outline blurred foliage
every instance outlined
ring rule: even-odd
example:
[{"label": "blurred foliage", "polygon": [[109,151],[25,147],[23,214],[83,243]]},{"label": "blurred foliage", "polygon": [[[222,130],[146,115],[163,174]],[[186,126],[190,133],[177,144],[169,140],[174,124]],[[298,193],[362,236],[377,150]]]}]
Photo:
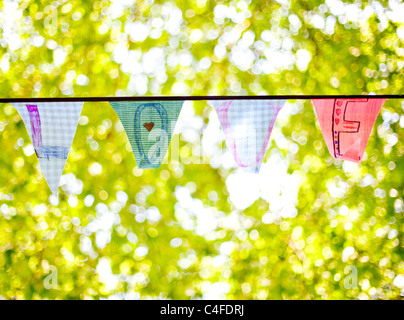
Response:
[{"label": "blurred foliage", "polygon": [[[3,104],[0,111],[0,297],[7,299],[44,299],[157,298],[190,299],[215,297],[233,299],[400,299],[404,296],[403,225],[404,144],[403,139],[404,116],[401,100],[388,100],[377,120],[362,163],[353,167],[329,155],[309,101],[290,101],[294,110],[284,123],[278,122],[273,134],[285,139],[273,140],[264,161],[280,156],[289,176],[300,176],[295,216],[289,217],[278,214],[266,200],[259,198],[249,208],[239,209],[230,200],[227,179],[237,169],[175,160],[155,170],[139,170],[117,116],[107,103],[85,103],[76,135],[63,176],[58,199],[50,194],[20,116],[9,104]],[[403,5],[395,1],[243,1],[178,0],[174,1],[5,0],[0,3],[0,97],[59,97],[68,96],[256,94],[401,94],[403,85],[404,37]],[[203,101],[192,103],[195,113],[188,116],[202,122],[197,132],[201,137],[212,118],[212,109]],[[358,287],[346,289],[343,282],[350,273],[350,266],[357,268]],[[181,156],[199,143],[184,141],[181,131],[173,140],[178,141]],[[57,287],[48,290],[45,285],[52,266],[57,269]],[[204,214],[212,218],[213,230],[203,232],[198,229]],[[190,208],[180,202],[187,198]]]}]

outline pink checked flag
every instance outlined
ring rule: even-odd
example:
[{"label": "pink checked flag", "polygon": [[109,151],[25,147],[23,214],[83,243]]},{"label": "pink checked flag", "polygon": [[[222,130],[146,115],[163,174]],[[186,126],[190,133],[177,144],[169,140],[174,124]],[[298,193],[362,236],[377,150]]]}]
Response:
[{"label": "pink checked flag", "polygon": [[212,100],[208,102],[215,108],[225,135],[226,144],[233,156],[237,164],[248,171],[259,172],[277,115],[280,110],[284,105],[287,100]]},{"label": "pink checked flag", "polygon": [[377,99],[360,98],[358,99],[313,99],[312,101],[320,126],[325,141],[330,153],[334,157],[359,163],[362,159],[372,129],[379,112],[386,99]]}]

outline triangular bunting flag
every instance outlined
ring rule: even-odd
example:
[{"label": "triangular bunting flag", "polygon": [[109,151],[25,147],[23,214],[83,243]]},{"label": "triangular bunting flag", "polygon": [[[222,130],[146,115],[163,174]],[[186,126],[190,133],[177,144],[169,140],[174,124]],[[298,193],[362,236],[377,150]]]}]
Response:
[{"label": "triangular bunting flag", "polygon": [[59,181],[64,169],[72,143],[77,127],[78,121],[82,110],[83,102],[56,102],[52,103],[13,103],[12,105],[19,113],[24,123],[33,145],[46,181],[53,194],[57,194],[57,190],[59,185]]},{"label": "triangular bunting flag", "polygon": [[312,101],[320,126],[322,133],[330,153],[334,157],[359,163],[362,159],[370,134],[382,105],[386,99],[369,99],[365,98],[353,99],[341,99],[313,99]]},{"label": "triangular bunting flag", "polygon": [[272,100],[268,101],[262,100],[212,100],[208,102],[215,108],[225,135],[227,147],[231,152],[237,164],[248,171],[259,172],[276,118],[279,111],[287,101],[283,100]]},{"label": "triangular bunting flag", "polygon": [[184,101],[154,101],[152,102],[110,102],[110,104],[117,114],[124,128],[134,153],[136,162],[139,168],[144,169],[159,168],[167,152],[173,131],[182,107]]}]

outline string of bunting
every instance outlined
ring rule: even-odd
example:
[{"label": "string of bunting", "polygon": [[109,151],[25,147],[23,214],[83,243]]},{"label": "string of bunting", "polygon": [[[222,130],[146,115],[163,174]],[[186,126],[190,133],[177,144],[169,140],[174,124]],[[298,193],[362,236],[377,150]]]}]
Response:
[{"label": "string of bunting", "polygon": [[326,144],[331,155],[335,158],[357,162],[361,162],[372,129],[383,103],[388,99],[403,99],[404,95],[373,95],[308,96],[292,95],[290,96],[199,96],[177,97],[172,96],[152,97],[104,97],[30,98],[0,99],[0,103],[10,103],[20,114],[32,143],[42,171],[52,193],[57,194],[60,178],[64,169],[77,127],[84,101],[108,101],[118,116],[123,126],[135,156],[137,166],[142,169],[159,168],[167,152],[175,126],[185,100],[207,100],[216,112],[224,133],[226,144],[238,166],[251,172],[259,172],[277,116],[287,100],[311,99]]}]

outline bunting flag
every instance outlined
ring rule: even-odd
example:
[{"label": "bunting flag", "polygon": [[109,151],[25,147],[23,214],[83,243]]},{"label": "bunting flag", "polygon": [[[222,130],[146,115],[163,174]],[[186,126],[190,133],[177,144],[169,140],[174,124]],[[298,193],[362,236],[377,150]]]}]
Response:
[{"label": "bunting flag", "polygon": [[227,147],[231,152],[237,164],[248,171],[259,172],[276,118],[279,111],[284,105],[287,100],[273,100],[269,101],[261,100],[212,100],[208,102],[215,108],[224,132]]},{"label": "bunting flag", "polygon": [[64,169],[72,143],[77,128],[79,117],[81,113],[83,102],[52,102],[50,103],[37,103],[33,104],[19,103],[13,103],[12,105],[19,113],[23,121],[34,148],[46,181],[53,194],[57,194],[57,190],[59,185],[59,181]]},{"label": "bunting flag", "polygon": [[157,101],[155,102],[110,102],[110,104],[117,114],[125,130],[135,156],[136,163],[139,168],[144,169],[159,168],[167,152],[173,131],[182,107],[184,101]]},{"label": "bunting flag", "polygon": [[370,134],[382,105],[386,99],[373,99],[361,98],[359,99],[313,99],[312,101],[323,136],[330,153],[334,157],[359,163],[363,156]]}]

